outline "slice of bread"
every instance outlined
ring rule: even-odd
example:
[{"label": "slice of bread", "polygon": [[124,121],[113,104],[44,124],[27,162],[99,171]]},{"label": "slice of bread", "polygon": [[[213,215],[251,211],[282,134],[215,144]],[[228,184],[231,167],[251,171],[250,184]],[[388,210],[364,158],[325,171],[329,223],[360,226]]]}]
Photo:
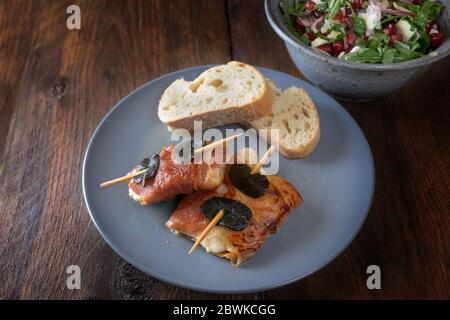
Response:
[{"label": "slice of bread", "polygon": [[303,158],[309,155],[316,147],[320,138],[320,125],[318,112],[315,105],[305,90],[297,87],[291,87],[283,91],[278,88],[271,82],[269,82],[273,95],[273,101],[272,112],[270,115],[244,123],[245,125],[250,126],[256,129],[261,129],[265,128],[270,129],[279,129],[279,151],[286,157],[292,159]]},{"label": "slice of bread", "polygon": [[195,120],[202,121],[202,128],[205,129],[222,125],[252,120],[270,114],[272,109],[272,95],[268,83],[261,73],[254,67],[240,62],[232,61],[225,65],[220,65],[209,69],[202,73],[193,81],[187,81],[183,79],[176,80],[166,89],[159,102],[158,113],[160,120],[170,128],[184,128],[192,131]]}]

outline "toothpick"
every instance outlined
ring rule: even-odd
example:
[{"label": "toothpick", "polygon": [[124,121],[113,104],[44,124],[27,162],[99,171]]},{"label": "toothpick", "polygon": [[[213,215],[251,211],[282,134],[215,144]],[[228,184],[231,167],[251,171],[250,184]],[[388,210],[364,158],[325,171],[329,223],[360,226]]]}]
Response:
[{"label": "toothpick", "polygon": [[[127,181],[135,177],[140,175],[146,171],[148,170],[146,169],[136,172],[108,181],[104,182],[99,186],[104,187],[105,187],[113,185],[122,182]],[[211,149],[221,144],[229,141],[238,137],[242,135],[242,133],[237,134],[214,142],[210,144],[200,148],[194,150],[194,153],[198,153],[207,150]]]},{"label": "toothpick", "polygon": [[194,244],[189,251],[189,254],[191,254],[199,245],[207,235],[214,226],[220,221],[224,214],[224,209],[221,209],[216,215],[214,218],[209,224],[202,232]]},{"label": "toothpick", "polygon": [[128,174],[129,175],[124,176],[111,180],[104,182],[100,184],[100,187],[105,187],[109,186],[122,182],[130,180],[146,172],[148,170],[146,169],[143,170]]},{"label": "toothpick", "polygon": [[212,149],[217,146],[221,144],[229,141],[238,137],[242,135],[242,133],[240,133],[235,135],[216,141],[215,141],[212,143],[194,150],[194,153],[197,153],[202,152],[207,150]]},{"label": "toothpick", "polygon": [[255,166],[251,171],[250,174],[254,174],[259,172],[261,168],[272,153],[274,149],[274,148],[273,144],[268,150],[261,158]]}]

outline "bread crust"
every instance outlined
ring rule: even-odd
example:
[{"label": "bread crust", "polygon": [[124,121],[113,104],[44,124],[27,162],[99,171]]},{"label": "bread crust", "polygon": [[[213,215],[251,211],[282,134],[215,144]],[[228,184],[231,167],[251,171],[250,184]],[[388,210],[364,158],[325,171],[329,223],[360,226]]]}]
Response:
[{"label": "bread crust", "polygon": [[232,61],[227,64],[234,64],[243,65],[261,76],[264,80],[263,94],[257,98],[244,105],[234,106],[224,110],[213,110],[204,112],[200,112],[191,116],[173,120],[173,121],[161,121],[166,125],[173,129],[178,128],[183,128],[193,132],[194,128],[194,121],[202,121],[202,129],[206,129],[232,123],[241,123],[243,119],[249,121],[268,115],[272,112],[272,95],[271,90],[267,81],[261,73],[254,67],[238,61]]},{"label": "bread crust", "polygon": [[[254,121],[267,116],[271,119],[278,120],[276,112],[272,107],[280,97],[275,97],[275,93],[279,96],[285,94],[286,90],[284,92],[276,87],[271,81],[267,79],[254,67],[244,63],[236,61],[231,61],[227,65],[239,67],[244,67],[257,74],[263,79],[263,92],[261,96],[255,98],[251,101],[244,105],[232,106],[225,109],[214,110],[199,112],[190,116],[183,117],[169,121],[162,120],[169,128],[170,131],[176,128],[183,128],[192,132],[194,129],[194,121],[201,121],[203,130],[214,127],[230,124],[239,124],[256,129],[270,129],[272,126],[267,127],[263,121]],[[316,148],[320,139],[320,123],[316,106],[304,89],[292,87],[300,92],[302,102],[310,108],[314,114],[313,127],[311,135],[303,145],[299,140],[296,147],[294,143],[284,142],[281,137],[278,146],[279,152],[289,159],[301,159],[306,157],[312,153]],[[191,82],[195,82],[204,77],[206,72],[212,72],[213,68],[207,70]],[[272,142],[270,135],[267,142]]]},{"label": "bread crust", "polygon": [[[314,103],[306,91],[302,89],[301,94],[305,104],[314,112],[314,117],[318,119],[316,120],[312,136],[308,143],[304,145],[300,146],[296,148],[291,147],[283,143],[283,139],[281,137],[278,146],[279,152],[289,159],[301,159],[306,157],[312,153],[316,148],[320,140],[320,122],[317,109]],[[255,129],[270,128],[272,127],[265,127],[260,121],[256,122],[246,121],[241,124],[253,128]],[[271,142],[271,138],[270,133],[267,138],[268,142]],[[278,90],[272,82],[274,89],[270,91]],[[280,95],[285,93],[280,91]]]},{"label": "bread crust", "polygon": [[316,148],[320,140],[320,130],[318,130],[316,135],[313,136],[313,138],[308,145],[307,145],[302,149],[300,148],[296,149],[292,149],[286,148],[281,145],[279,147],[280,152],[287,158],[290,159],[301,159],[305,158],[311,154]]}]

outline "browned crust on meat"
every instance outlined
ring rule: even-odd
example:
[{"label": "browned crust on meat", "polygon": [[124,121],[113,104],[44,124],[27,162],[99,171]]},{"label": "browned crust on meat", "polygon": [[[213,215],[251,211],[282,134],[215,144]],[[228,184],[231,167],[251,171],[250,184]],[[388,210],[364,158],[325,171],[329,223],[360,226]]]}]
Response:
[{"label": "browned crust on meat", "polygon": [[200,210],[201,205],[207,200],[213,197],[218,196],[240,201],[252,210],[252,217],[247,227],[242,231],[234,231],[225,227],[217,226],[213,228],[219,228],[221,233],[232,247],[222,252],[210,252],[230,260],[234,265],[238,265],[247,259],[260,249],[266,238],[271,234],[275,233],[278,228],[284,221],[289,213],[302,203],[302,198],[296,189],[286,179],[276,176],[269,176],[269,188],[265,195],[256,199],[247,196],[234,187],[226,174],[224,182],[228,190],[224,193],[219,194],[217,191],[197,192],[184,198],[180,203],[166,224],[168,228],[186,235],[191,238],[197,238],[202,231],[206,228],[210,221]]},{"label": "browned crust on meat", "polygon": [[[192,162],[186,163],[175,163],[171,156],[174,149],[174,145],[163,147],[160,156],[160,164],[156,175],[153,179],[146,181],[145,185],[135,183],[134,180],[130,180],[129,185],[130,190],[136,194],[141,205],[147,205],[157,203],[163,201],[170,200],[181,194],[189,194],[196,191],[203,190],[210,190],[214,189],[220,184],[223,179],[224,173],[224,165],[220,165],[215,163],[208,164],[204,162],[200,164],[196,164]],[[210,179],[208,175],[216,174],[216,179]]]}]

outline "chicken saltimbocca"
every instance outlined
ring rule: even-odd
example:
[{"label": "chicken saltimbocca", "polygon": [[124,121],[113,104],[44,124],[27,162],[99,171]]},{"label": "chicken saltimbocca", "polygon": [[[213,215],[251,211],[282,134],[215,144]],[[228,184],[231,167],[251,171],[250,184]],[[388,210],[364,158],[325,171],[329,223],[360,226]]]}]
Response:
[{"label": "chicken saltimbocca", "polygon": [[223,182],[215,190],[197,192],[184,197],[166,224],[172,231],[182,234],[194,240],[198,238],[201,233],[208,225],[219,209],[225,209],[225,214],[221,221],[218,225],[214,226],[201,243],[207,252],[228,259],[233,265],[237,266],[257,252],[269,235],[275,233],[291,211],[299,206],[303,201],[298,191],[284,178],[277,176],[249,175],[250,168],[244,164],[227,165]]},{"label": "chicken saltimbocca", "polygon": [[[154,175],[147,179],[144,174],[131,180],[128,185],[130,197],[142,205],[148,205],[172,199],[181,194],[190,194],[196,191],[205,190],[212,190],[219,186],[223,179],[226,165],[213,162],[209,164],[205,163],[197,164],[192,161],[185,162],[175,161],[172,152],[174,153],[175,145],[163,147],[157,159],[157,166],[154,171]],[[131,172],[133,172],[148,168],[151,164],[150,159],[146,157],[147,163],[142,163]]]}]

